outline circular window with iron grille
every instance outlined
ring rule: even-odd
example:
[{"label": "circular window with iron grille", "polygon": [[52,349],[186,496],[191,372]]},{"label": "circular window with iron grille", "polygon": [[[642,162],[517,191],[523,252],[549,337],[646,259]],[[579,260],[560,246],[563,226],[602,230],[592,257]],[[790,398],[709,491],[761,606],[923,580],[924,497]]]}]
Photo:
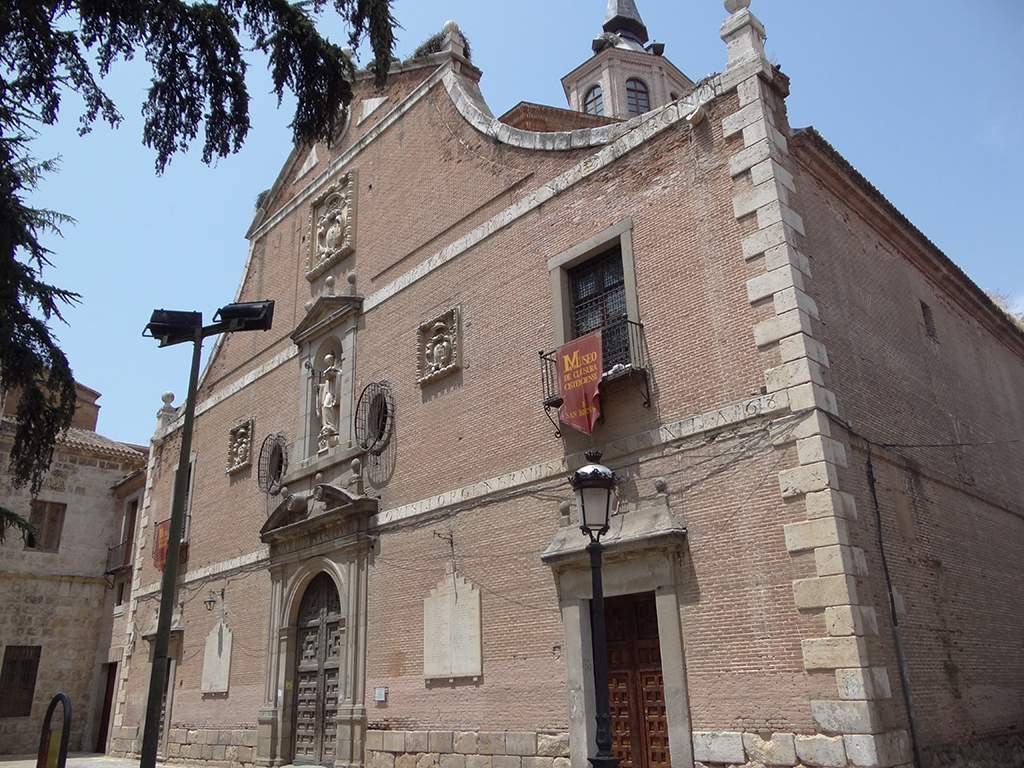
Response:
[{"label": "circular window with iron grille", "polygon": [[258,485],[263,492],[273,496],[278,494],[282,486],[282,481],[287,469],[287,442],[284,433],[269,434],[263,442],[260,452],[258,463]]},{"label": "circular window with iron grille", "polygon": [[370,383],[363,391],[357,403],[355,418],[356,439],[362,449],[377,455],[381,454],[391,438],[394,419],[394,401],[390,386],[386,381]]}]

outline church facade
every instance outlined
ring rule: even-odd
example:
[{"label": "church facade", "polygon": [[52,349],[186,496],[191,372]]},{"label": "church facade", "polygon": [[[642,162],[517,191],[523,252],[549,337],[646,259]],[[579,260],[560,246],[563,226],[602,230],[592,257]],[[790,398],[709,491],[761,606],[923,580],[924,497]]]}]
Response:
[{"label": "church facade", "polygon": [[[786,119],[790,80],[764,57],[765,28],[741,0],[726,2],[724,70],[696,83],[670,63],[631,0],[612,0],[590,58],[562,80],[569,108],[523,103],[496,119],[484,102],[462,32],[449,21],[439,50],[395,65],[383,92],[360,77],[348,122],[331,145],[297,148],[258,205],[239,300],[274,299],[275,329],[219,340],[201,380],[191,461],[179,468],[181,413],[167,396],[154,434],[139,525],[110,751],[137,754],[141,738],[172,483],[177,472],[189,472],[188,514],[161,722],[160,751],[164,759],[267,766],[299,764],[401,768],[583,768],[596,749],[589,567],[567,477],[595,446],[619,478],[604,567],[614,748],[624,766],[865,766],[1005,764],[1024,749],[1024,662],[1019,650],[1024,583],[1020,433],[1024,430],[1024,333],[813,129],[793,130]],[[600,331],[600,416],[590,435],[567,426],[558,350]]]}]

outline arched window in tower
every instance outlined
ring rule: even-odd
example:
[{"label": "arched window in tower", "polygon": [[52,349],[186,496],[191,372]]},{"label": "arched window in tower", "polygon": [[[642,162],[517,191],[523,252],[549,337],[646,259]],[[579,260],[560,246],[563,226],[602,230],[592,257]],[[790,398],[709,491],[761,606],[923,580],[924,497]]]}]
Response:
[{"label": "arched window in tower", "polygon": [[650,111],[650,97],[648,88],[644,82],[636,78],[629,78],[626,83],[628,113],[632,116],[638,116]]},{"label": "arched window in tower", "polygon": [[586,94],[584,104],[584,112],[591,115],[601,116],[604,114],[603,99],[603,93],[600,85],[594,85]]}]

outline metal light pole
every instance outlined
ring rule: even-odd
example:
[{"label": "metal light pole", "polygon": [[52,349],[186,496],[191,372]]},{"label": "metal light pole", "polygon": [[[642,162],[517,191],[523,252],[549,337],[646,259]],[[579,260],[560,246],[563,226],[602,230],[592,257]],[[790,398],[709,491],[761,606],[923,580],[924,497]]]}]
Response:
[{"label": "metal light pole", "polygon": [[597,755],[588,759],[595,768],[618,768],[619,760],[612,754],[612,739],[609,697],[608,664],[602,573],[602,558],[603,548],[599,538],[608,531],[612,500],[616,483],[615,474],[607,467],[600,464],[601,452],[591,449],[585,455],[589,463],[572,474],[569,480],[575,492],[581,530],[591,539],[586,548],[590,558],[592,582],[592,608],[591,612],[593,641],[596,715],[596,733]]},{"label": "metal light pole", "polygon": [[230,304],[218,310],[211,325],[203,327],[201,313],[155,310],[143,334],[159,339],[161,347],[192,341],[193,350],[179,456],[178,471],[175,478],[166,558],[161,583],[161,596],[148,695],[141,755],[141,768],[155,768],[161,720],[161,711],[168,664],[170,632],[178,572],[181,539],[185,515],[185,502],[188,489],[189,475],[186,469],[190,459],[197,387],[203,338],[221,333],[251,330],[269,330],[272,324],[274,301]]}]

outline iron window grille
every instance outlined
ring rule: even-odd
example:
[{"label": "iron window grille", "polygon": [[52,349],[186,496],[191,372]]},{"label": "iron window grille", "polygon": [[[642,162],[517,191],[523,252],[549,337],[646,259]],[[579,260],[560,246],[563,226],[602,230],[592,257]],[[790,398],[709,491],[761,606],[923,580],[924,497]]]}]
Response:
[{"label": "iron window grille", "polygon": [[127,567],[132,564],[132,542],[129,540],[125,540],[117,544],[108,548],[106,567],[105,574],[110,574]]}]

